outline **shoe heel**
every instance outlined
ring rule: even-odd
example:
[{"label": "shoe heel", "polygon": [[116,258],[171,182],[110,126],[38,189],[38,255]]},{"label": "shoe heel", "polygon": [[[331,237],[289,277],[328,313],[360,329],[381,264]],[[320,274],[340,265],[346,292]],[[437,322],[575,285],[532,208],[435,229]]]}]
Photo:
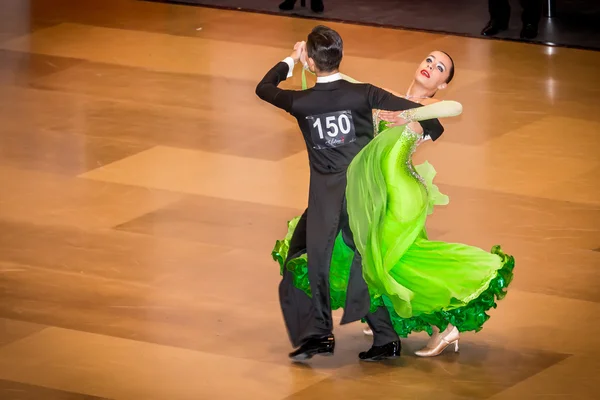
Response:
[{"label": "shoe heel", "polygon": [[455,353],[458,353],[459,351],[459,342],[458,340],[454,342],[454,349]]}]

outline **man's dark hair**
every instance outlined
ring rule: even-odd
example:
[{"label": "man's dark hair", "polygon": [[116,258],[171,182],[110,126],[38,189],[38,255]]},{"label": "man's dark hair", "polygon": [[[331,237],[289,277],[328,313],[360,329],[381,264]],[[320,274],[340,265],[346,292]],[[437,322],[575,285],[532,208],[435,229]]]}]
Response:
[{"label": "man's dark hair", "polygon": [[341,36],[334,30],[325,26],[320,25],[315,27],[309,35],[306,44],[308,57],[313,59],[317,68],[321,72],[330,72],[339,69],[343,54],[343,42]]},{"label": "man's dark hair", "polygon": [[455,66],[454,61],[451,56],[447,53],[443,51],[439,51],[444,54],[450,59],[452,65],[448,66],[449,70],[449,75],[446,81],[447,84],[449,84],[452,80],[454,76],[455,70]]}]

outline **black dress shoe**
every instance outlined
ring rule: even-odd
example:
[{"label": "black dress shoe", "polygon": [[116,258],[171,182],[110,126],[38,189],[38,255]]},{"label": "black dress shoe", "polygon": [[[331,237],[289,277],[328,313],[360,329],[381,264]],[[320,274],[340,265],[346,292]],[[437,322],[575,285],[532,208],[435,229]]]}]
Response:
[{"label": "black dress shoe", "polygon": [[530,24],[525,24],[522,29],[520,35],[521,39],[533,39],[537,37],[538,33],[538,28],[536,25]]},{"label": "black dress shoe", "polygon": [[361,352],[359,355],[360,360],[367,361],[379,361],[381,360],[398,358],[401,353],[401,341],[395,341],[382,346],[372,346],[369,350],[365,352]]},{"label": "black dress shoe", "polygon": [[335,340],[333,335],[328,335],[328,336],[317,338],[312,338],[310,339],[296,350],[288,355],[289,357],[295,361],[300,361],[309,359],[316,355],[330,356],[334,354]]},{"label": "black dress shoe", "polygon": [[283,11],[289,11],[293,10],[296,2],[296,0],[285,0],[279,5],[279,9]]},{"label": "black dress shoe", "polygon": [[316,13],[322,13],[324,10],[324,5],[322,0],[311,0],[311,10]]},{"label": "black dress shoe", "polygon": [[494,20],[490,20],[486,26],[482,30],[481,34],[485,36],[493,36],[504,30],[508,29],[508,22],[502,23]]}]

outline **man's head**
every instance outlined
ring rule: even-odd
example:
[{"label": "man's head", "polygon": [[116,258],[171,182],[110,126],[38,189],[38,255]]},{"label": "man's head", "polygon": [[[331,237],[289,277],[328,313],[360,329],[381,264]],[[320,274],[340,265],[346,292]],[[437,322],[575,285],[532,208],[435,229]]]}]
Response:
[{"label": "man's head", "polygon": [[320,26],[315,27],[309,35],[306,43],[307,55],[307,62],[311,71],[315,73],[327,73],[336,72],[339,68],[343,55],[343,42],[341,36],[334,30],[325,26]]}]

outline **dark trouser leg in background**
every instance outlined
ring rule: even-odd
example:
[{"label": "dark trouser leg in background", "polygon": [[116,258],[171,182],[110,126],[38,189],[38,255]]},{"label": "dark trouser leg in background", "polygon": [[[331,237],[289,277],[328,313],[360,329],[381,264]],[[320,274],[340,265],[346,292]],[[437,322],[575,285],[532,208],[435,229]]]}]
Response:
[{"label": "dark trouser leg in background", "polygon": [[538,29],[539,23],[542,13],[542,0],[520,0],[523,10],[522,14],[522,18],[523,26],[520,35],[521,39],[534,39],[538,34]]},{"label": "dark trouser leg in background", "polygon": [[[324,11],[324,5],[322,0],[311,0],[311,9],[313,12],[320,13]],[[293,10],[296,2],[296,0],[286,0],[280,4],[279,7],[282,11],[289,11]],[[305,7],[306,3],[305,0],[301,0],[301,7]]]},{"label": "dark trouser leg in background", "polygon": [[520,0],[522,8],[522,21],[524,25],[529,24],[536,26],[538,26],[542,14],[543,4],[541,0]]},{"label": "dark trouser leg in background", "polygon": [[[495,21],[500,26],[506,28],[510,19],[511,8],[508,0],[488,0],[488,7],[491,20]],[[524,0],[522,1],[528,1]]]},{"label": "dark trouser leg in background", "polygon": [[481,34],[485,36],[493,36],[504,30],[508,29],[508,24],[510,17],[510,6],[508,0],[488,0],[488,6],[490,17],[489,21],[482,31]]}]

